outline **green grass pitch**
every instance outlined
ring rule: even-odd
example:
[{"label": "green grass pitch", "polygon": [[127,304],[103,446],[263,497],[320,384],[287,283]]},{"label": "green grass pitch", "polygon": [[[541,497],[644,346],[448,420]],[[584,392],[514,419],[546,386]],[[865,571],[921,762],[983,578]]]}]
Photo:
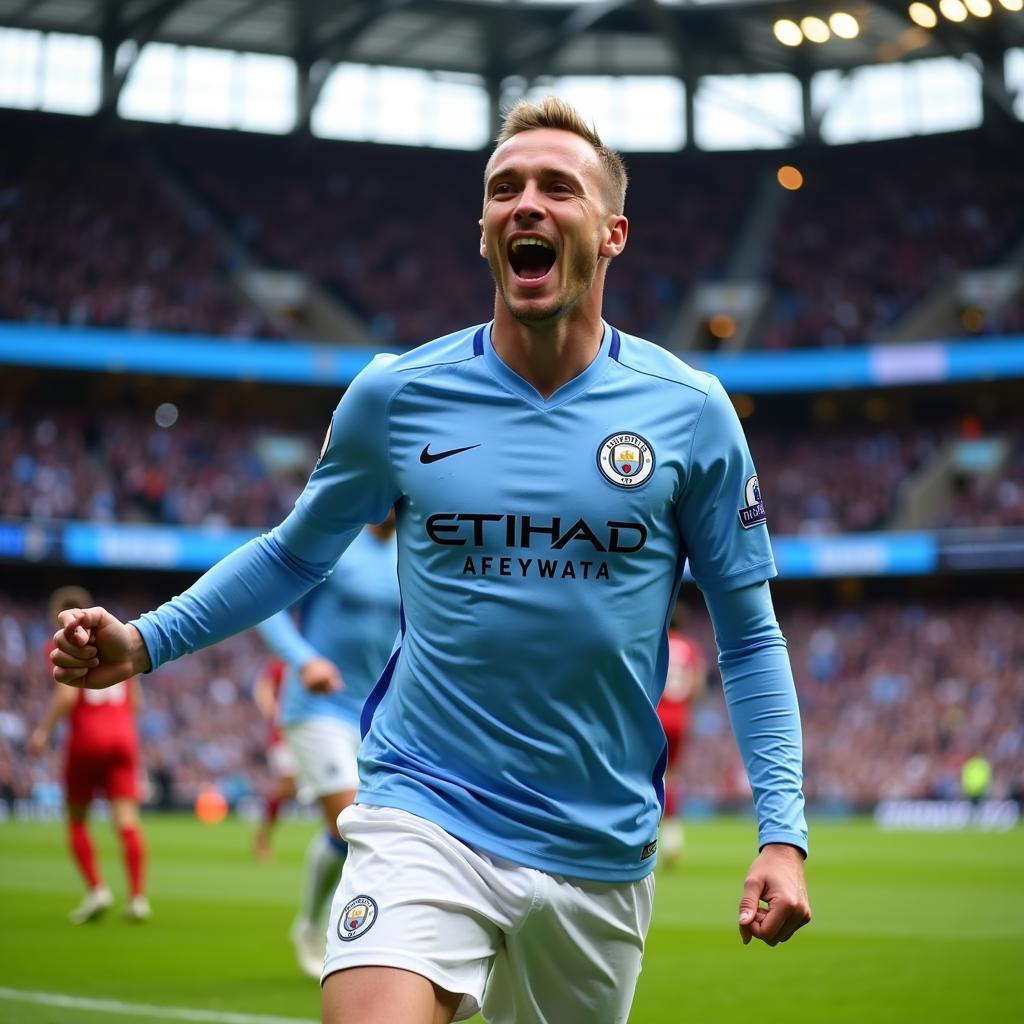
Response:
[{"label": "green grass pitch", "polygon": [[[754,834],[749,822],[726,820],[688,825],[686,858],[674,871],[658,870],[655,916],[631,1022],[635,1024],[806,1024],[1007,1021],[1020,1018],[1020,971],[1024,934],[1024,828],[1008,833],[883,833],[869,823],[812,823],[812,856],[807,869],[815,921],[791,942],[775,949],[741,944],[733,921]],[[318,986],[297,973],[286,937],[300,881],[300,864],[312,823],[285,822],[277,832],[275,862],[259,865],[249,855],[250,826],[232,821],[210,828],[183,817],[149,817],[145,824],[151,859],[152,922],[137,926],[121,920],[116,909],[101,922],[77,928],[66,923],[66,914],[81,895],[59,824],[0,823],[0,1022],[19,1024],[97,1024],[102,1021],[202,1020],[256,1024],[262,1019],[318,1020]],[[105,874],[116,893],[124,887],[109,826],[96,823]],[[98,1007],[78,1000],[111,1000]],[[144,1007],[166,1007],[160,1015]]]}]

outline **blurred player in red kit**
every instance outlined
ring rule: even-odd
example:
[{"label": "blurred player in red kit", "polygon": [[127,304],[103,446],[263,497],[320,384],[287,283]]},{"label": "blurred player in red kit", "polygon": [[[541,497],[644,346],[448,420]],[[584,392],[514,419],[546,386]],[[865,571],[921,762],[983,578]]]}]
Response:
[{"label": "blurred player in red kit", "polygon": [[[56,723],[66,716],[69,723],[64,782],[70,845],[74,859],[89,889],[84,898],[68,917],[73,923],[82,924],[103,914],[114,903],[111,892],[102,879],[92,838],[87,828],[88,810],[97,791],[106,795],[120,840],[130,892],[123,913],[129,920],[144,921],[150,917],[150,908],[145,892],[146,853],[139,821],[139,755],[135,719],[138,697],[138,678],[131,678],[106,690],[85,690],[58,683],[42,720],[29,737],[28,752],[36,757],[45,749]],[[92,605],[92,597],[82,587],[70,586],[56,590],[50,600],[50,621],[66,609]],[[52,667],[49,658],[52,643],[46,647],[47,668]]]},{"label": "blurred player in red kit", "polygon": [[661,834],[661,846],[666,865],[671,866],[681,856],[684,840],[680,805],[683,785],[682,773],[685,747],[692,719],[693,704],[703,691],[706,680],[707,666],[703,655],[696,643],[673,628],[669,633],[669,662],[665,689],[659,703],[657,711],[668,742],[668,757],[665,775],[665,808]]},{"label": "blurred player in red kit", "polygon": [[262,820],[254,838],[254,853],[260,860],[269,860],[271,853],[271,835],[283,803],[295,797],[297,792],[297,767],[295,759],[286,743],[279,721],[279,700],[287,663],[275,656],[267,660],[253,684],[253,700],[268,723],[267,740],[267,762],[273,778],[271,791],[265,796]]}]

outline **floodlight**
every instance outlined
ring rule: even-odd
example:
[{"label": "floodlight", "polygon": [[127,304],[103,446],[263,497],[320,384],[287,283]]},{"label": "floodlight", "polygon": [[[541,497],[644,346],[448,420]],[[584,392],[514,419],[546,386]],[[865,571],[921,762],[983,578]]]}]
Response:
[{"label": "floodlight", "polygon": [[908,11],[910,17],[918,26],[928,29],[936,27],[938,19],[936,13],[931,7],[922,2],[915,2],[910,4]]},{"label": "floodlight", "polygon": [[801,19],[800,27],[805,37],[810,41],[816,43],[823,43],[827,41],[831,34],[829,27],[822,19],[814,16],[808,16]]},{"label": "floodlight", "polygon": [[854,39],[859,35],[860,29],[859,23],[855,17],[845,12],[835,12],[829,17],[828,24],[834,34],[843,39]]},{"label": "floodlight", "polygon": [[774,22],[773,31],[776,38],[781,44],[792,47],[800,45],[803,40],[803,34],[796,23],[787,19],[781,19]]}]

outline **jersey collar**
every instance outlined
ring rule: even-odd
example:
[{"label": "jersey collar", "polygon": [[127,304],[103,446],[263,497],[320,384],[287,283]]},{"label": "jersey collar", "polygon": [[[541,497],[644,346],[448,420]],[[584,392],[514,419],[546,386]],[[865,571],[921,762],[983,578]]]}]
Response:
[{"label": "jersey collar", "polygon": [[604,332],[599,350],[595,357],[583,371],[556,391],[546,401],[534,387],[506,364],[494,350],[492,339],[493,320],[481,328],[474,339],[474,349],[483,356],[485,365],[499,383],[538,409],[551,409],[562,405],[584,392],[596,382],[608,367],[610,361],[617,358],[620,340],[618,331],[602,320]]}]

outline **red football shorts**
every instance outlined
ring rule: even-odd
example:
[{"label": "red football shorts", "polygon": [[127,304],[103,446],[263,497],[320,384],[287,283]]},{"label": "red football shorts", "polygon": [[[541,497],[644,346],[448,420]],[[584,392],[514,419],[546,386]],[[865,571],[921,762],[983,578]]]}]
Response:
[{"label": "red football shorts", "polygon": [[137,751],[132,747],[127,746],[110,749],[99,753],[71,750],[68,755],[65,767],[65,789],[67,803],[87,803],[98,793],[103,793],[109,799],[124,798],[138,801],[139,796]]}]

